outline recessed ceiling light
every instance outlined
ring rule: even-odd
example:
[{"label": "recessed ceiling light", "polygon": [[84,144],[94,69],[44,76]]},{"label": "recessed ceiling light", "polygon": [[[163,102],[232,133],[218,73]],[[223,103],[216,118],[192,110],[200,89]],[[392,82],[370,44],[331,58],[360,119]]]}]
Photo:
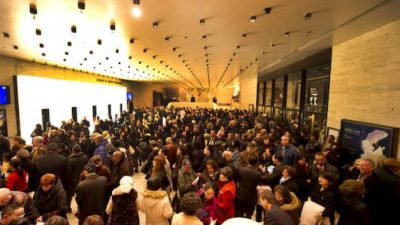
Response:
[{"label": "recessed ceiling light", "polygon": [[276,45],[275,44],[271,42],[271,46],[273,49]]},{"label": "recessed ceiling light", "polygon": [[110,30],[114,31],[116,28],[115,21],[111,21],[110,26]]},{"label": "recessed ceiling light", "polygon": [[75,25],[72,25],[71,27],[71,31],[72,33],[76,33],[77,31],[77,29]]},{"label": "recessed ceiling light", "polygon": [[36,35],[40,36],[41,34],[41,30],[40,29],[36,29],[35,34],[36,32]]},{"label": "recessed ceiling light", "polygon": [[87,58],[84,58],[84,61],[87,61]]},{"label": "recessed ceiling light", "polygon": [[134,38],[131,38],[130,41],[131,44],[135,43],[134,42]]},{"label": "recessed ceiling light", "polygon": [[155,59],[157,56],[158,55],[153,55],[153,59]]},{"label": "recessed ceiling light", "polygon": [[312,13],[310,12],[308,12],[304,14],[304,19],[306,20],[310,20],[312,17]]},{"label": "recessed ceiling light", "polygon": [[204,25],[205,23],[205,19],[200,19],[200,23],[199,21],[200,25]]},{"label": "recessed ceiling light", "polygon": [[132,59],[132,56],[127,57],[130,59]]},{"label": "recessed ceiling light", "polygon": [[238,45],[236,47],[237,49],[241,49],[239,48],[242,46]]},{"label": "recessed ceiling light", "polygon": [[144,48],[143,51],[145,53],[149,50],[146,48]]},{"label": "recessed ceiling light", "polygon": [[255,23],[256,21],[257,16],[251,16],[250,21],[250,23]]},{"label": "recessed ceiling light", "polygon": [[65,52],[65,55],[69,55],[69,53],[67,52]]},{"label": "recessed ceiling light", "polygon": [[207,35],[203,35],[202,38],[205,39],[207,38]]},{"label": "recessed ceiling light", "polygon": [[175,47],[171,50],[174,51],[178,50],[177,49],[177,47]]},{"label": "recessed ceiling light", "polygon": [[72,46],[72,42],[70,41],[68,41],[67,44],[67,46]]},{"label": "recessed ceiling light", "polygon": [[138,18],[142,15],[142,13],[141,9],[139,5],[135,5],[132,9],[131,12],[133,16],[133,17]]},{"label": "recessed ceiling light", "polygon": [[158,22],[153,22],[153,28],[158,28],[159,25]]},{"label": "recessed ceiling light", "polygon": [[39,46],[40,48],[44,48],[44,44],[42,43],[40,43]]},{"label": "recessed ceiling light", "polygon": [[285,32],[284,35],[285,37],[289,37],[290,33],[291,32]]},{"label": "recessed ceiling light", "polygon": [[107,60],[109,60],[109,57],[104,58]]},{"label": "recessed ceiling light", "polygon": [[242,35],[242,38],[246,38],[247,36],[246,32],[245,34],[244,32]]},{"label": "recessed ceiling light", "polygon": [[80,1],[78,1],[78,7],[80,10],[84,10],[85,8],[85,2],[82,0]]},{"label": "recessed ceiling light", "polygon": [[270,14],[272,9],[271,7],[268,7],[264,9],[265,14]]},{"label": "recessed ceiling light", "polygon": [[93,54],[93,51],[92,50],[88,53]]},{"label": "recessed ceiling light", "polygon": [[37,8],[35,4],[33,3],[31,3],[29,9],[30,9],[30,13],[34,15],[38,14],[37,13]]},{"label": "recessed ceiling light", "polygon": [[47,55],[44,53],[41,54],[43,57]]},{"label": "recessed ceiling light", "polygon": [[16,45],[15,45],[12,47],[16,50],[18,50],[19,47]]},{"label": "recessed ceiling light", "polygon": [[118,53],[119,53],[119,49],[116,49],[115,52]]},{"label": "recessed ceiling light", "polygon": [[102,44],[102,40],[100,39],[98,39],[97,42],[98,45],[101,45]]},{"label": "recessed ceiling light", "polygon": [[4,32],[3,33],[3,37],[5,38],[9,38],[10,35],[8,34],[10,33]]}]

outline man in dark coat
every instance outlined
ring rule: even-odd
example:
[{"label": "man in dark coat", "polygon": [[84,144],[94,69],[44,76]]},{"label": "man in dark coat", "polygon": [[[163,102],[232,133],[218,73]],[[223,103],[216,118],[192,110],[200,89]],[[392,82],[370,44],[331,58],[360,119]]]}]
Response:
[{"label": "man in dark coat", "polygon": [[67,204],[70,211],[70,205],[72,197],[79,182],[81,173],[83,170],[88,161],[88,157],[82,152],[80,146],[78,145],[74,145],[72,149],[73,153],[69,156],[69,160],[71,168],[71,182],[70,189],[67,193]]},{"label": "man in dark coat", "polygon": [[129,167],[125,158],[125,154],[120,151],[115,151],[113,154],[112,159],[113,165],[111,173],[111,179],[109,183],[109,187],[111,191],[112,190],[117,187],[119,186],[119,182],[122,177],[125,176],[132,176],[132,174],[129,169]]},{"label": "man in dark coat", "polygon": [[262,206],[265,210],[266,212],[264,218],[264,225],[294,225],[292,220],[290,216],[285,212],[277,205],[275,197],[271,191],[267,190],[262,193],[260,198],[260,202]]},{"label": "man in dark coat", "polygon": [[236,217],[244,217],[251,218],[255,208],[257,201],[257,194],[256,196],[257,191],[256,186],[260,183],[262,174],[257,170],[258,158],[257,154],[249,154],[249,165],[245,166],[238,169],[237,178],[239,186],[238,188],[236,202]]},{"label": "man in dark coat", "polygon": [[68,190],[68,188],[71,183],[69,179],[70,175],[70,167],[69,163],[68,158],[65,157],[57,153],[58,145],[54,143],[50,143],[47,148],[47,152],[43,155],[38,158],[35,162],[38,172],[38,178],[47,173],[51,173],[57,175],[55,176],[59,177],[65,190]]},{"label": "man in dark coat", "polygon": [[290,144],[290,140],[289,137],[285,136],[282,136],[281,139],[281,144],[277,146],[276,154],[278,154],[282,155],[283,159],[282,163],[284,164],[282,165],[288,165],[292,166],[296,163],[298,158],[300,154],[297,148]]},{"label": "man in dark coat", "polygon": [[76,189],[76,201],[78,206],[79,220],[79,225],[82,225],[84,220],[87,216],[94,215],[103,215],[104,211],[105,203],[105,191],[107,179],[104,177],[96,174],[96,165],[92,162],[90,162],[85,166],[84,171],[86,179],[79,183]]},{"label": "man in dark coat", "polygon": [[0,130],[0,161],[2,161],[2,157],[4,153],[6,153],[10,152],[10,144],[8,138],[4,137]]}]

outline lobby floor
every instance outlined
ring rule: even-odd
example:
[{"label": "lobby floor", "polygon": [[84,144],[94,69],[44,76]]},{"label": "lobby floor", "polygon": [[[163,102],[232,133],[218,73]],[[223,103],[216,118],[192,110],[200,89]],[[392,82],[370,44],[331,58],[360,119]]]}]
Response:
[{"label": "lobby floor", "polygon": [[[146,182],[145,177],[143,173],[137,173],[133,175],[134,183],[134,187],[136,191],[140,194],[144,189],[146,185]],[[78,225],[78,219],[74,216],[77,211],[77,206],[75,200],[73,199],[71,207],[72,209],[72,213],[70,213],[67,215],[68,219],[70,225]],[[139,210],[140,225],[145,225],[145,215],[141,212]]]}]

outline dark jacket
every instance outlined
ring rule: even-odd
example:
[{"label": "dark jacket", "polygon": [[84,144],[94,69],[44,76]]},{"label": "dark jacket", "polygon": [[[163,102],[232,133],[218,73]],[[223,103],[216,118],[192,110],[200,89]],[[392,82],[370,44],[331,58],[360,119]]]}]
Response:
[{"label": "dark jacket", "polygon": [[39,213],[42,217],[45,222],[50,216],[57,215],[61,216],[66,218],[67,206],[67,202],[66,193],[62,186],[61,181],[56,177],[56,183],[49,192],[44,192],[40,186],[36,192],[33,199],[34,201],[34,205],[37,209]]},{"label": "dark jacket", "polygon": [[340,214],[340,216],[338,224],[341,225],[370,225],[370,216],[368,210],[368,206],[362,201],[361,197],[349,196],[342,193],[340,193],[338,200],[338,205],[337,210]]},{"label": "dark jacket", "polygon": [[133,175],[129,172],[129,167],[126,160],[124,159],[122,159],[118,162],[112,167],[111,178],[109,185],[109,186],[111,189],[111,190],[119,186],[120,179],[124,176],[129,176]]},{"label": "dark jacket", "polygon": [[90,215],[103,215],[106,202],[105,198],[106,184],[107,181],[105,177],[99,176],[95,174],[89,174],[86,179],[79,183],[76,189],[76,201],[78,206],[79,218],[79,224],[81,225],[86,217]]},{"label": "dark jacket", "polygon": [[293,178],[291,178],[281,183],[281,185],[285,186],[292,192],[297,195],[298,195],[299,189],[297,181]]},{"label": "dark jacket", "polygon": [[325,208],[321,216],[325,216],[330,218],[332,224],[334,217],[334,212],[336,208],[336,200],[335,193],[332,187],[321,191],[321,185],[318,184],[314,190],[310,193],[311,200],[317,203]]},{"label": "dark jacket", "polygon": [[119,189],[114,189],[112,197],[112,210],[109,225],[139,225],[139,221],[138,210],[136,204],[136,200],[138,196],[137,192],[133,189],[128,193],[124,193],[119,191]]},{"label": "dark jacket", "polygon": [[266,211],[264,219],[264,225],[293,225],[294,223],[292,221],[291,217],[278,206],[276,205],[272,205],[271,209]]},{"label": "dark jacket", "polygon": [[283,156],[283,159],[282,164],[284,165],[288,165],[292,166],[296,163],[300,153],[299,152],[297,148],[290,144],[289,146],[284,149],[282,145],[278,145],[277,148],[276,153],[274,154],[279,154]]},{"label": "dark jacket", "polygon": [[237,178],[238,182],[237,199],[250,203],[255,205],[257,202],[257,196],[255,193],[257,192],[256,187],[260,184],[261,178],[261,174],[257,169],[257,168],[249,165],[248,166],[239,168],[238,171],[238,176]]},{"label": "dark jacket", "polygon": [[74,192],[76,187],[78,184],[80,179],[80,175],[88,161],[88,157],[83,153],[81,152],[79,153],[74,153],[69,156],[69,161],[71,168],[71,183],[72,191]]},{"label": "dark jacket", "polygon": [[43,175],[47,173],[51,173],[55,174],[58,178],[60,178],[62,183],[65,190],[68,190],[68,186],[70,183],[69,179],[70,171],[70,167],[68,162],[68,158],[58,154],[59,153],[55,152],[48,151],[47,153],[39,157],[35,162],[38,172],[38,180]]}]

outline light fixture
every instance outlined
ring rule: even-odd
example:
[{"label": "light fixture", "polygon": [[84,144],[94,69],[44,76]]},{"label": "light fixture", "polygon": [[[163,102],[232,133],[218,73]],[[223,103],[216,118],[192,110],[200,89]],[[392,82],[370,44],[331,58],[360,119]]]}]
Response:
[{"label": "light fixture", "polygon": [[131,38],[130,41],[131,44],[133,44],[135,40],[133,39],[135,38]]},{"label": "light fixture", "polygon": [[205,39],[207,38],[207,35],[203,35],[202,38]]},{"label": "light fixture", "polygon": [[256,21],[257,16],[251,16],[250,21],[250,23],[255,23]]},{"label": "light fixture", "polygon": [[153,22],[153,28],[158,28],[159,24],[158,26],[158,22]]},{"label": "light fixture", "polygon": [[246,38],[247,36],[246,32],[245,34],[244,32],[242,35],[242,38]]},{"label": "light fixture", "polygon": [[111,21],[110,26],[110,30],[114,31],[116,28],[115,21]]},{"label": "light fixture", "polygon": [[134,7],[133,7],[131,12],[132,14],[135,18],[139,18],[142,14],[142,13],[141,9],[139,5],[140,5],[140,0],[133,0]]},{"label": "light fixture", "polygon": [[284,35],[285,37],[289,37],[290,33],[291,32],[285,32]]},{"label": "light fixture", "polygon": [[37,14],[37,8],[35,4],[33,3],[31,3],[29,7],[30,12],[33,16],[33,19],[35,19],[35,17]]},{"label": "light fixture", "polygon": [[264,9],[265,14],[270,14],[272,9],[271,7],[268,7]]},{"label": "light fixture", "polygon": [[271,42],[271,46],[273,49],[276,45],[275,44]]},{"label": "light fixture", "polygon": [[76,33],[77,31],[77,29],[75,25],[72,25],[71,27],[71,31],[72,33]]},{"label": "light fixture", "polygon": [[202,25],[206,24],[205,23],[205,19],[200,19],[200,20],[199,24]]},{"label": "light fixture", "polygon": [[312,13],[310,12],[308,12],[304,14],[304,20],[310,20],[312,17]]},{"label": "light fixture", "polygon": [[85,2],[82,0],[80,1],[78,1],[78,7],[81,11],[85,9]]}]

